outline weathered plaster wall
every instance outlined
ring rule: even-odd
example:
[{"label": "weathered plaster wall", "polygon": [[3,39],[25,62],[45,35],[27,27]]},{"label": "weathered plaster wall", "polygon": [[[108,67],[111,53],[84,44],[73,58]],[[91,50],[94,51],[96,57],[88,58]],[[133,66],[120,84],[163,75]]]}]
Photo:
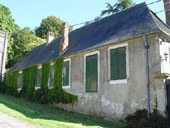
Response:
[{"label": "weathered plaster wall", "polygon": [[[66,105],[58,104],[57,107],[62,107],[68,110],[78,111],[76,112],[91,114],[103,117],[109,119],[121,119],[125,117],[129,114],[134,113],[138,109],[147,108],[147,99],[146,76],[146,65],[145,54],[144,41],[142,38],[138,40],[129,41],[124,43],[128,43],[128,62],[127,66],[128,70],[127,83],[121,84],[109,84],[109,72],[108,68],[109,63],[108,58],[108,48],[98,50],[100,53],[100,82],[98,89],[98,92],[88,93],[85,92],[84,75],[84,55],[80,55],[71,57],[71,87],[64,90],[75,95],[78,95],[78,102],[73,105]],[[155,86],[155,80],[154,78],[155,74],[159,74],[161,71],[160,65],[159,40],[155,37],[151,37],[147,39],[150,45],[149,54],[150,63],[151,91],[151,109],[155,108],[155,98],[157,95],[158,103],[158,109],[162,111],[164,110],[163,106],[165,105],[163,99],[164,95],[162,90],[157,89]]]}]

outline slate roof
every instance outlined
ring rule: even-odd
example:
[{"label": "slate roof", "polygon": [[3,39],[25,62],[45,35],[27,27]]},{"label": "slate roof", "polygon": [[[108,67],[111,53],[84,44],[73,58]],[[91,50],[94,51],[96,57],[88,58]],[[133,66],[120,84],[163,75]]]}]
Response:
[{"label": "slate roof", "polygon": [[[69,35],[69,45],[67,51],[61,56],[66,56],[81,52],[106,45],[116,43],[127,40],[142,36],[145,34],[149,34],[158,32],[162,32],[168,34],[166,35],[170,35],[170,31],[167,25],[162,22],[147,6],[146,3],[143,3],[133,6],[113,15],[109,16],[85,26],[70,32]],[[9,72],[33,65],[48,61],[59,57],[59,49],[60,41],[61,37],[57,37],[49,44],[48,45],[45,43],[35,48],[27,55],[10,69],[9,68]]]}]

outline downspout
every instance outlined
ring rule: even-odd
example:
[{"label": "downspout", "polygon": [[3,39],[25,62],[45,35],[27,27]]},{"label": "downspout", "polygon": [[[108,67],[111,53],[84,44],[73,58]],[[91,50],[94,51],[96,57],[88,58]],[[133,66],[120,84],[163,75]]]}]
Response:
[{"label": "downspout", "polygon": [[145,48],[146,53],[145,51],[146,65],[146,73],[147,79],[146,77],[147,81],[147,117],[149,120],[150,116],[150,79],[149,64],[149,47],[150,47],[146,39],[146,36],[144,35],[145,46],[144,44]]}]

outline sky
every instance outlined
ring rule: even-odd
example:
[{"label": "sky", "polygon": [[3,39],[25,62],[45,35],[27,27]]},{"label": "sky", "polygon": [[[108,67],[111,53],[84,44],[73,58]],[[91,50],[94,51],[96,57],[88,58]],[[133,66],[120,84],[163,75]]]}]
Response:
[{"label": "sky", "polygon": [[[92,20],[96,17],[99,16],[102,10],[106,9],[106,2],[110,3],[111,5],[115,4],[117,0],[0,0],[0,4],[7,6],[10,10],[12,14],[12,16],[15,20],[15,23],[19,25],[22,28],[26,27],[30,27],[33,30],[41,24],[42,19],[46,18],[49,16],[55,16],[59,18],[64,21],[66,21],[70,24],[72,25]],[[158,12],[162,10],[164,10],[163,2],[161,1],[151,5],[148,5],[150,9],[154,12]],[[144,2],[148,3],[147,4],[158,0],[133,0],[136,4]],[[158,17],[163,21],[165,22],[165,16],[164,12],[160,12],[162,13],[157,13]],[[80,27],[82,26],[76,26],[76,28]]]}]

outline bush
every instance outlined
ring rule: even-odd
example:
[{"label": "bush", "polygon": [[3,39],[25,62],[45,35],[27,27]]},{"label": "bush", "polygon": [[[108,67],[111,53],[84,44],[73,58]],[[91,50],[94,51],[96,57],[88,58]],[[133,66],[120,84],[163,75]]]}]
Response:
[{"label": "bush", "polygon": [[28,67],[23,69],[22,72],[22,88],[20,92],[18,94],[17,89],[17,85],[18,71],[17,71],[10,73],[5,74],[5,78],[4,79],[2,89],[1,87],[2,92],[8,94],[16,96],[21,97],[27,100],[33,101],[44,104],[51,103],[64,103],[64,104],[68,103],[72,103],[76,101],[77,101],[77,96],[64,92],[62,88],[62,76],[63,60],[64,62],[63,58],[60,58],[56,60],[54,66],[54,88],[50,89],[48,89],[48,83],[50,67],[50,63],[48,62],[42,64],[42,73],[40,89],[36,90],[35,89],[36,80],[37,70],[37,66]]},{"label": "bush", "polygon": [[126,117],[127,124],[126,128],[170,128],[170,121],[169,119],[164,117],[156,110],[153,111],[153,113],[151,113],[150,119],[147,119],[147,110],[145,109],[143,110],[139,110],[137,111],[133,114]]}]

